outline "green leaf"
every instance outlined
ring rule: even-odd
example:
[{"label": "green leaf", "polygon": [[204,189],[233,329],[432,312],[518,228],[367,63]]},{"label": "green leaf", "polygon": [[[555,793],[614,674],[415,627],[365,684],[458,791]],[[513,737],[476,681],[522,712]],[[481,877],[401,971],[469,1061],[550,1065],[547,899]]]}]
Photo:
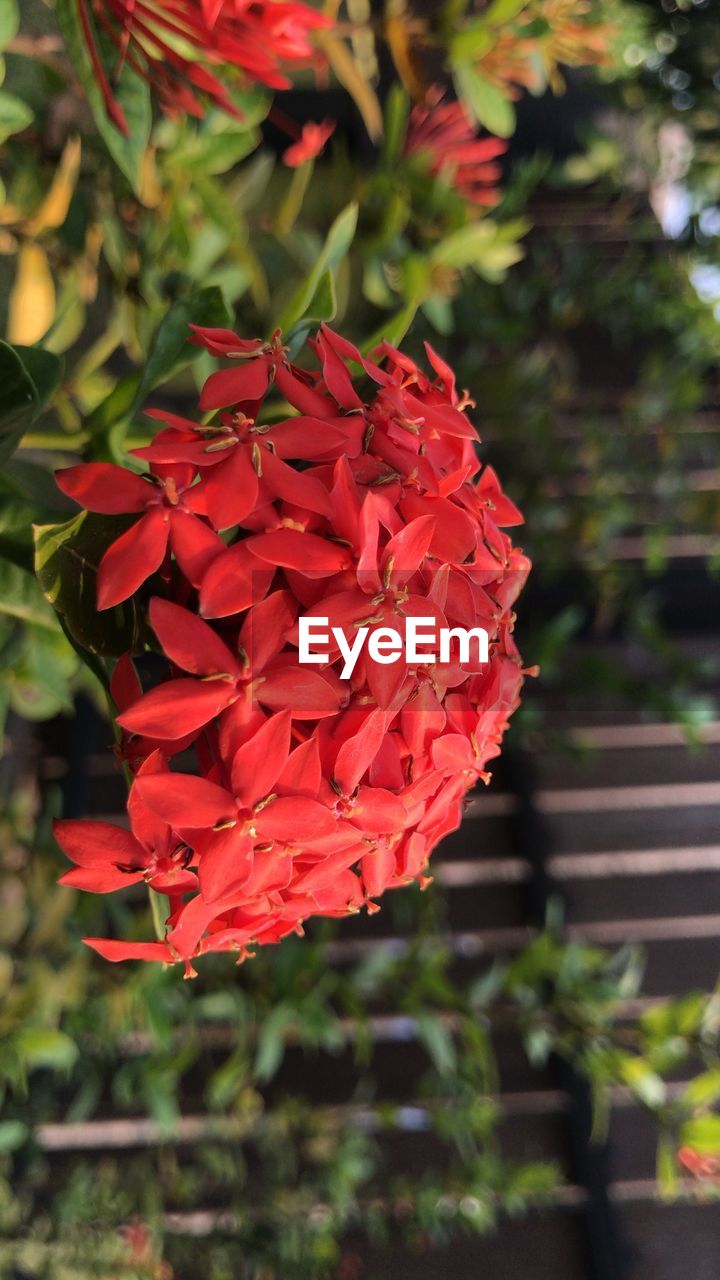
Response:
[{"label": "green leaf", "polygon": [[71,686],[78,671],[78,661],[61,630],[53,631],[32,625],[24,628],[22,653],[14,662],[9,677],[9,691],[11,707],[25,719],[45,720],[63,711],[73,713],[73,700]]},{"label": "green leaf", "polygon": [[720,1115],[709,1113],[702,1116],[689,1120],[681,1128],[681,1144],[690,1147],[702,1155],[714,1155],[720,1152]]},{"label": "green leaf", "polygon": [[226,327],[232,324],[233,318],[220,289],[214,286],[196,291],[174,303],[161,321],[153,339],[140,383],[133,401],[133,408],[138,407],[153,388],[168,378],[180,365],[200,353],[200,348],[190,345],[190,323],[205,327]]},{"label": "green leaf", "polygon": [[[493,2],[485,12],[483,16],[485,22],[490,25],[500,26],[510,22],[527,6],[529,0],[493,0]],[[523,35],[527,29],[523,27]]]},{"label": "green leaf", "polygon": [[0,382],[3,388],[2,403],[0,410],[0,464],[9,458],[38,411],[38,399],[35,387],[24,365],[14,349],[4,342],[0,342]]},{"label": "green leaf", "polygon": [[59,358],[38,348],[14,347],[0,340],[0,384],[2,388],[2,399],[0,403],[0,464],[4,463],[11,455],[38,414],[59,380],[62,368]]},{"label": "green leaf", "polygon": [[28,1127],[21,1120],[7,1120],[0,1123],[0,1154],[6,1154],[19,1148],[23,1144],[27,1137],[29,1132]]},{"label": "green leaf", "polygon": [[[193,127],[167,154],[168,165],[174,171],[199,172],[214,176],[226,173],[255,150],[261,139],[260,131],[245,118],[242,122],[232,121],[227,117],[213,120],[213,128],[208,127],[202,128]],[[259,106],[254,117],[262,116],[267,111]]]},{"label": "green leaf", "polygon": [[[5,463],[0,474],[0,491],[10,493],[19,497],[34,508],[36,516],[39,511],[47,511],[49,520],[59,518],[64,514],[69,516],[76,507],[60,490],[55,482],[52,472],[37,464],[16,457]],[[28,525],[26,534],[31,537]]]},{"label": "green leaf", "polygon": [[152,106],[149,86],[134,72],[127,58],[123,63],[120,75],[116,77],[113,69],[117,62],[117,53],[96,24],[95,29],[97,48],[108,78],[112,83],[112,94],[124,114],[128,129],[128,137],[124,136],[109,118],[101,89],[97,81],[85,40],[75,0],[56,0],[56,13],[69,55],[88,99],[98,129],[112,157],[135,191],[139,194],[143,158],[149,141],[152,123]]},{"label": "green leaf", "polygon": [[419,1039],[424,1045],[438,1073],[442,1075],[450,1074],[456,1067],[456,1051],[451,1032],[443,1021],[441,1016],[424,1009],[415,1016]]},{"label": "green leaf", "polygon": [[363,354],[369,354],[384,338],[392,345],[396,346],[400,344],[407,333],[417,313],[420,301],[412,298],[404,307],[393,316],[384,321],[371,337],[362,344]]},{"label": "green leaf", "polygon": [[298,352],[311,328],[316,325],[333,319],[337,311],[337,301],[333,271],[329,267],[319,281],[318,286],[305,314],[287,337],[291,358]]},{"label": "green leaf", "polygon": [[311,271],[296,291],[278,321],[278,326],[286,333],[300,320],[304,317],[312,304],[323,276],[330,269],[336,269],[352,243],[357,225],[358,205],[352,202],[337,217],[329,230],[326,240]]},{"label": "green leaf", "polygon": [[459,96],[480,124],[494,134],[504,138],[512,135],[516,123],[514,106],[510,100],[494,85],[472,66],[466,65],[457,65],[454,71],[456,89]]},{"label": "green leaf", "polygon": [[74,642],[82,649],[104,657],[116,657],[129,650],[137,650],[141,633],[140,603],[135,599],[109,610],[98,611],[96,597],[97,568],[105,551],[133,522],[125,517],[107,517],[84,511],[68,522],[44,526],[34,526],[35,546],[35,571],[43,593],[60,616],[64,627]]},{"label": "green leaf", "polygon": [[276,1006],[264,1020],[259,1033],[254,1068],[255,1078],[261,1083],[266,1083],[274,1076],[283,1059],[285,1046],[285,1034],[290,1022],[289,1010],[281,1004]]},{"label": "green leaf", "polygon": [[78,1047],[69,1036],[60,1030],[49,1028],[23,1028],[18,1034],[17,1043],[22,1057],[30,1068],[43,1067],[67,1070],[73,1066],[78,1056]]},{"label": "green leaf", "polygon": [[28,105],[15,95],[0,90],[0,145],[12,135],[20,132],[31,124],[34,118],[34,113]]},{"label": "green leaf", "polygon": [[15,345],[14,350],[21,360],[35,387],[40,407],[44,406],[50,400],[60,383],[63,371],[63,362],[61,357],[52,352],[36,346]]},{"label": "green leaf", "polygon": [[53,610],[45,598],[37,581],[34,576],[6,560],[0,560],[0,614],[18,619],[55,632],[59,631],[59,625]]},{"label": "green leaf", "polygon": [[59,357],[40,348],[21,346],[13,347],[4,342],[0,342],[0,382],[3,387],[2,406],[0,410],[0,464],[7,460],[55,390],[60,380],[63,366]]},{"label": "green leaf", "polygon": [[389,91],[385,107],[385,117],[384,138],[382,146],[382,158],[384,164],[391,165],[396,162],[401,152],[405,139],[410,108],[410,102],[408,96],[399,84],[393,84]]},{"label": "green leaf", "polygon": [[18,32],[20,20],[19,8],[16,0],[4,0],[0,10],[0,51],[5,49]]},{"label": "green leaf", "polygon": [[456,67],[464,63],[472,62],[481,57],[493,46],[497,37],[489,30],[484,18],[469,25],[452,38],[449,51],[451,66]]},{"label": "green leaf", "polygon": [[84,421],[85,430],[92,436],[103,436],[119,422],[125,421],[130,416],[138,396],[138,389],[143,374],[138,369],[120,379],[111,392],[95,408]]},{"label": "green leaf", "polygon": [[683,1096],[684,1101],[695,1106],[707,1106],[712,1104],[720,1098],[720,1068],[712,1068],[698,1075],[688,1083]]},{"label": "green leaf", "polygon": [[662,1106],[666,1099],[666,1089],[664,1081],[652,1070],[647,1061],[641,1058],[626,1057],[620,1065],[620,1074],[622,1079],[643,1104],[652,1109]]}]

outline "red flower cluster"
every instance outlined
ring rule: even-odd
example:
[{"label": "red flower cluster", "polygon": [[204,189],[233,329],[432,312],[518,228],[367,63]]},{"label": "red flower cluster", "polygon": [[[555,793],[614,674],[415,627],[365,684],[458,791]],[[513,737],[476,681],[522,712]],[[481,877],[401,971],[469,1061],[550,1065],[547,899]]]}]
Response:
[{"label": "red flower cluster", "polygon": [[[464,793],[485,775],[520,695],[523,673],[513,638],[513,606],[530,566],[501,529],[523,518],[475,453],[476,437],[452,371],[429,346],[430,375],[387,343],[369,360],[338,334],[323,326],[311,343],[319,367],[313,372],[292,362],[278,332],[269,342],[243,340],[229,330],[195,330],[194,341],[227,362],[204,385],[199,410],[216,413],[209,425],[154,410],[163,426],[150,445],[133,451],[150,468],[145,476],[107,463],[86,463],[57,473],[61,489],[91,511],[137,517],[103,556],[98,581],[99,608],[110,608],[154,578],[148,619],[167,664],[167,676],[144,693],[129,655],[118,662],[111,685],[122,735],[119,750],[134,774],[128,805],[130,830],[100,822],[60,821],[56,837],[75,865],[62,881],[92,892],[108,892],[141,880],[169,899],[166,938],[156,942],[87,941],[106,958],[191,962],[196,955],[277,941],[313,916],[343,916],[373,902],[386,889],[424,879],[430,851],[460,820]],[[348,680],[334,639],[319,666],[299,664],[299,621],[321,617],[351,638],[363,626],[371,636],[389,626],[402,634],[409,618],[432,618],[439,628],[485,628],[490,639],[488,662],[462,654],[453,638],[449,661],[374,661],[365,649]],[[259,412],[274,390],[296,413],[283,416]]]},{"label": "red flower cluster", "polygon": [[[239,114],[215,70],[228,67],[239,71],[246,83],[258,83],[280,90],[291,85],[282,69],[285,64],[308,64],[315,54],[311,40],[312,31],[331,25],[330,19],[308,5],[292,0],[76,0],[85,41],[110,119],[127,136],[127,120],[113,93],[112,81],[126,63],[151,84],[167,114],[202,117],[204,99],[235,116]],[[115,66],[109,73],[100,54],[99,34],[106,38],[117,50]]]},{"label": "red flower cluster", "polygon": [[467,202],[483,206],[494,206],[500,200],[497,185],[502,173],[501,167],[494,161],[507,150],[507,143],[493,136],[479,138],[461,102],[442,102],[442,94],[435,92],[428,96],[427,105],[414,107],[410,115],[404,147],[406,156],[417,156],[427,164],[428,172],[446,182]]}]

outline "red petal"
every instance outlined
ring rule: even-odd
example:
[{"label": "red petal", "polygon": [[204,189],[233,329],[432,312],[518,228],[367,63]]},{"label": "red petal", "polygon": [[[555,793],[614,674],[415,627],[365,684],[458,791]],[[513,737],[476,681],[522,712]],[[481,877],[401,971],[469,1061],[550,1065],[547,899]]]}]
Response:
[{"label": "red petal", "polygon": [[207,513],[216,529],[223,530],[239,525],[256,504],[258,495],[258,475],[252,463],[248,447],[241,444],[228,453],[224,461],[203,477],[202,486]]},{"label": "red petal", "polygon": [[295,719],[316,719],[335,714],[340,706],[340,698],[337,692],[320,674],[293,666],[267,672],[258,682],[254,689],[257,700],[265,706],[281,709],[288,708]]},{"label": "red petal", "polygon": [[474,520],[454,502],[446,498],[422,497],[415,495],[409,495],[401,504],[402,513],[406,519],[412,520],[425,514],[435,517],[436,521],[434,532],[429,546],[430,553],[445,562],[460,564],[469,556],[474,549],[480,534],[479,522]]},{"label": "red petal", "polygon": [[362,407],[363,403],[353,385],[351,376],[341,357],[327,339],[325,333],[321,330],[317,342],[322,365],[324,382],[333,397],[341,407],[349,410]]},{"label": "red petal", "polygon": [[199,871],[199,879],[202,897],[207,902],[211,903],[228,896],[242,888],[248,879],[253,868],[253,845],[251,839],[236,828],[229,829],[214,833],[205,846],[200,860]]},{"label": "red petal", "polygon": [[192,331],[191,343],[205,347],[214,354],[223,357],[246,355],[257,352],[264,345],[262,339],[242,339],[233,331],[227,328],[211,327],[205,327],[189,324]]},{"label": "red petal", "polygon": [[327,417],[336,417],[337,409],[333,400],[310,387],[300,379],[287,367],[280,362],[275,369],[275,381],[278,388],[292,406],[296,408],[305,415],[322,418]]},{"label": "red petal", "polygon": [[355,456],[360,452],[365,423],[359,414],[344,419],[335,417],[332,421],[307,415],[301,415],[273,424],[270,436],[278,457],[286,459],[301,459],[311,461],[330,461],[346,455]]},{"label": "red petal", "polygon": [[103,514],[117,514],[143,511],[156,493],[152,485],[140,476],[122,467],[108,463],[96,462],[82,464],[57,471],[54,475],[59,488],[86,509]]},{"label": "red petal", "polygon": [[118,863],[126,865],[143,867],[147,861],[147,852],[129,830],[114,824],[87,820],[56,820],[52,826],[56,840],[67,856],[79,866],[88,867]]},{"label": "red petal", "polygon": [[320,788],[322,777],[322,771],[317,738],[313,736],[294,750],[290,755],[277,784],[283,793],[293,793],[315,798]]},{"label": "red petal", "polygon": [[130,732],[154,739],[174,741],[198,730],[216,716],[238,696],[234,685],[226,681],[206,681],[180,678],[158,686],[118,717],[118,724]]},{"label": "red petal", "polygon": [[102,894],[114,892],[143,880],[143,872],[131,873],[123,872],[109,865],[105,867],[75,867],[59,878],[58,883],[62,885],[93,893]]},{"label": "red petal", "polygon": [[436,739],[432,746],[431,753],[434,766],[445,774],[454,774],[473,767],[474,759],[470,744],[467,738],[460,734],[446,734]]},{"label": "red petal", "polygon": [[135,784],[146,803],[175,830],[213,827],[219,823],[235,820],[237,816],[237,808],[232,796],[222,788],[206,779],[190,775],[170,772],[138,777]]},{"label": "red petal", "polygon": [[419,568],[428,553],[434,535],[436,522],[434,516],[424,515],[413,520],[398,533],[390,539],[385,549],[384,560],[386,564],[393,560],[391,579],[393,583],[400,586],[404,585]]},{"label": "red petal", "polygon": [[185,511],[174,509],[170,519],[170,539],[171,547],[180,568],[187,580],[195,587],[200,586],[207,571],[216,558],[225,551],[226,547],[222,539],[199,518]]},{"label": "red petal", "polygon": [[296,844],[333,831],[336,826],[336,820],[331,812],[323,805],[314,800],[298,796],[280,797],[269,804],[256,815],[255,822],[258,832],[263,840],[277,840],[291,844]]},{"label": "red petal", "polygon": [[249,551],[243,541],[229,548],[215,559],[205,575],[200,590],[200,612],[203,617],[214,619],[240,613],[263,600],[270,586],[275,570],[256,558]]},{"label": "red petal", "polygon": [[113,701],[117,709],[121,711],[130,706],[142,696],[142,688],[130,655],[126,653],[119,658],[114,669],[110,682],[110,690]]},{"label": "red petal", "polygon": [[102,610],[110,608],[132,596],[147,578],[151,576],[161,565],[166,554],[169,527],[162,510],[157,506],[152,508],[136,523],[116,540],[106,551],[99,566],[97,578],[97,593],[98,609]]},{"label": "red petal", "polygon": [[259,674],[267,664],[282,648],[296,620],[297,608],[290,591],[276,591],[253,607],[248,613],[240,631],[239,644],[248,655],[252,672]]},{"label": "red petal", "polygon": [[171,662],[192,674],[201,675],[227,674],[237,676],[241,675],[241,666],[238,660],[210,626],[191,612],[169,601],[155,597],[151,600],[149,610],[150,622],[164,652]]},{"label": "red petal", "polygon": [[109,961],[116,962],[128,960],[159,961],[165,963],[175,963],[175,958],[165,943],[156,942],[144,943],[140,942],[136,943],[118,941],[98,938],[86,937],[83,942],[97,952],[100,956]]},{"label": "red petal", "polygon": [[232,786],[234,795],[240,804],[250,807],[270,793],[288,758],[290,743],[291,715],[289,711],[283,710],[269,719],[236,753],[232,766]]},{"label": "red petal", "polygon": [[258,400],[264,396],[269,384],[270,374],[269,362],[262,358],[247,360],[230,368],[223,369],[211,375],[205,384],[200,398],[199,407],[201,412],[234,406],[242,402]]},{"label": "red petal", "polygon": [[366,854],[361,860],[360,866],[364,885],[369,897],[381,895],[396,872],[396,860],[394,851],[382,845]]},{"label": "red petal", "polygon": [[391,834],[403,829],[407,818],[407,810],[401,798],[383,789],[361,786],[350,818],[354,825],[369,833],[378,834]]},{"label": "red petal", "polygon": [[248,540],[249,549],[262,560],[277,566],[293,568],[305,574],[321,576],[329,576],[348,566],[351,560],[346,549],[315,534],[288,529],[280,529],[268,533],[251,536]]},{"label": "red petal", "polygon": [[262,451],[262,465],[263,475],[268,487],[276,497],[328,517],[331,515],[331,503],[329,494],[320,481],[309,475],[294,469],[277,457],[270,450],[266,449]]},{"label": "red petal", "polygon": [[358,784],[377,754],[386,734],[387,718],[383,711],[378,709],[368,715],[358,732],[342,744],[333,771],[334,777],[345,794],[349,795]]}]

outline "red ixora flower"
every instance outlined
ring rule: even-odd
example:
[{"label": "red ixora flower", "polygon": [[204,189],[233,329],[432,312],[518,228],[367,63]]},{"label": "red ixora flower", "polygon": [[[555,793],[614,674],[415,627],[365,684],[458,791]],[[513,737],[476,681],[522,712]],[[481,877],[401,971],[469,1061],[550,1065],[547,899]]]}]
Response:
[{"label": "red ixora flower", "polygon": [[282,158],[285,165],[292,168],[297,167],[309,160],[319,156],[323,151],[326,144],[335,131],[336,123],[330,120],[326,120],[320,123],[308,122],[303,127],[300,137],[285,150]]},{"label": "red ixora flower", "polygon": [[[57,839],[75,866],[61,881],[100,894],[144,881],[167,900],[165,937],[156,941],[85,940],[108,960],[183,961],[190,976],[195,958],[211,951],[233,951],[243,960],[254,946],[279,941],[314,916],[341,917],[365,907],[372,911],[384,890],[426,880],[431,850],[461,821],[463,796],[489,773],[526,675],[513,640],[514,605],[531,565],[503,529],[523,521],[490,467],[479,462],[468,394],[458,392],[453,371],[428,345],[426,370],[385,342],[370,359],[324,325],[311,341],[314,368],[292,362],[278,332],[268,341],[242,339],[230,330],[194,329],[193,340],[222,361],[200,394],[201,421],[154,410],[161,425],[152,443],[133,452],[147,474],[105,464],[83,464],[57,473],[61,489],[93,512],[128,515],[129,527],[105,552],[98,577],[99,608],[121,601],[149,579],[148,629],[166,660],[166,672],[144,691],[129,654],[118,662],[112,682],[120,735],[117,753],[134,775],[128,806],[130,830],[102,822],[58,822]],[[389,627],[401,638],[429,624],[449,633],[447,651],[408,650],[399,662],[381,655]],[[311,665],[301,661],[301,634],[320,625],[327,641]],[[482,628],[489,643],[486,656],[464,650],[456,629]],[[274,396],[294,413],[283,418],[271,404]]]},{"label": "red ixora flower", "polygon": [[[167,114],[202,117],[206,101],[233,115],[240,115],[218,73],[229,70],[238,72],[241,84],[257,83],[279,90],[290,86],[284,66],[306,65],[316,56],[312,41],[312,31],[331,25],[331,20],[310,6],[293,0],[75,0],[89,56],[110,119],[122,133],[128,134],[127,120],[113,92],[113,83],[126,63],[152,86]],[[112,66],[107,66],[101,53],[101,38],[116,50]]]},{"label": "red ixora flower", "polygon": [[507,149],[507,143],[493,136],[479,137],[461,102],[443,102],[441,91],[432,91],[425,105],[416,105],[410,114],[404,147],[405,155],[425,163],[429,172],[449,185],[467,202],[481,206],[492,206],[500,200],[497,185],[503,171],[496,161]]}]

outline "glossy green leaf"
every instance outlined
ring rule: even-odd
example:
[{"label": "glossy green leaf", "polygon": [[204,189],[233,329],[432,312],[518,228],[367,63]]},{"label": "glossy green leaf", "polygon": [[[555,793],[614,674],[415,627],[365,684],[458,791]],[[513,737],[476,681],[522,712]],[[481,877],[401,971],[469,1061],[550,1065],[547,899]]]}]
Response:
[{"label": "glossy green leaf", "polygon": [[190,344],[191,324],[207,327],[227,327],[232,325],[233,318],[220,289],[214,286],[199,290],[175,302],[160,323],[153,340],[132,407],[138,407],[153,388],[168,378],[181,364],[193,358],[200,353],[201,348]]},{"label": "glossy green leaf", "polygon": [[63,524],[35,526],[35,571],[44,595],[60,616],[64,627],[75,643],[82,649],[104,657],[116,656],[139,647],[141,604],[137,598],[109,610],[98,612],[96,601],[97,568],[105,550],[132,524],[132,518],[102,516],[85,511]]},{"label": "glossy green leaf", "polygon": [[16,347],[0,341],[0,384],[3,390],[0,405],[0,465],[9,458],[55,388],[60,377],[62,365],[58,357],[38,348]]}]

